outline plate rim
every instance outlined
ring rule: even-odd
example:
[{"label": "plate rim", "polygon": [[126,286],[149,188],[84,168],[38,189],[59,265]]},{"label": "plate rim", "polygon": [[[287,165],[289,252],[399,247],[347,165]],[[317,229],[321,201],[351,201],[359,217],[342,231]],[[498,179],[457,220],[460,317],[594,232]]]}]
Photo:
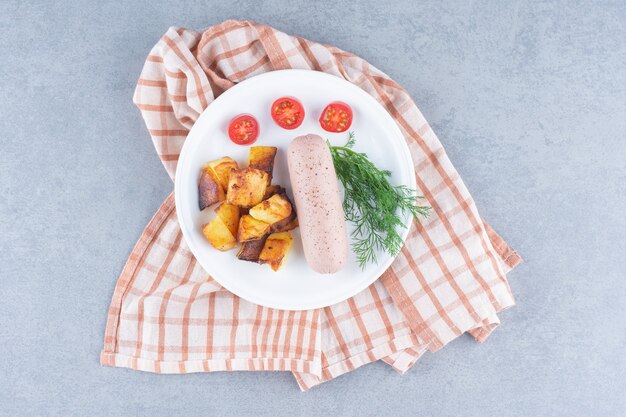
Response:
[{"label": "plate rim", "polygon": [[[259,81],[259,78],[280,77],[286,73],[293,74],[306,74],[306,76],[318,76],[322,78],[331,78],[335,81],[344,82],[355,88],[364,99],[371,102],[382,111],[384,117],[388,117],[392,122],[394,132],[397,137],[402,139],[399,145],[402,149],[405,160],[414,171],[414,165],[409,146],[396,121],[374,97],[357,85],[339,76],[315,70],[301,69],[285,69],[266,72],[246,79],[225,91],[213,100],[202,112],[194,123],[186,137],[180,152],[174,179],[175,207],[182,207],[181,184],[182,179],[180,174],[185,161],[190,153],[191,143],[188,139],[201,120],[209,111],[211,107],[230,95],[251,80]],[[384,263],[384,267],[379,267],[370,279],[361,281],[350,290],[349,294],[341,293],[322,302],[310,303],[298,303],[294,304],[289,302],[268,303],[243,295],[229,284],[225,285],[217,278],[213,272],[215,268],[206,268],[201,259],[194,255],[197,248],[193,245],[193,241],[188,234],[192,231],[186,231],[182,210],[176,210],[176,214],[183,237],[192,253],[202,268],[217,282],[228,291],[249,302],[269,308],[280,310],[295,311],[311,310],[325,307],[336,304],[352,297],[365,289],[381,277],[384,272],[390,267],[397,257],[389,257],[388,261]],[[400,234],[404,245],[411,228],[412,220],[411,215],[405,215],[403,224],[408,227],[401,230]],[[406,185],[416,190],[415,175],[409,175],[410,183]]]}]

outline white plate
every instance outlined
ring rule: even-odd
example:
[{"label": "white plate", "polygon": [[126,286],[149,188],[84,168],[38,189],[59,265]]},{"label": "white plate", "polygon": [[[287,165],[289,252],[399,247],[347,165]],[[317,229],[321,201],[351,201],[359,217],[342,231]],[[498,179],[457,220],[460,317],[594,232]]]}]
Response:
[{"label": "white plate", "polygon": [[[286,159],[286,146],[296,136],[314,133],[330,140],[333,145],[345,144],[348,133],[333,134],[326,132],[319,126],[318,119],[321,112],[328,103],[338,100],[348,103],[354,111],[354,120],[350,130],[356,134],[356,150],[367,153],[369,157],[378,167],[392,171],[391,184],[404,184],[415,189],[414,169],[407,144],[395,122],[377,101],[358,87],[340,78],[320,72],[303,70],[281,70],[256,76],[240,83],[220,95],[200,116],[185,141],[178,164],[175,182],[175,198],[179,222],[188,245],[202,267],[217,281],[228,290],[246,300],[271,308],[297,310],[320,308],[340,302],[356,294],[374,282],[392,264],[393,258],[384,252],[378,253],[378,264],[371,264],[361,271],[351,250],[348,265],[338,273],[327,275],[315,273],[306,262],[301,245],[299,228],[293,231],[294,244],[282,269],[275,273],[269,266],[238,260],[235,250],[221,252],[213,248],[201,233],[202,225],[215,216],[214,207],[199,211],[197,188],[200,168],[207,162],[223,156],[232,156],[242,167],[246,162],[250,147],[233,144],[227,136],[227,126],[232,118],[241,113],[250,113],[259,121],[260,133],[255,145],[277,146],[278,152],[275,162],[273,183],[283,185],[292,199]],[[273,101],[282,96],[295,96],[304,105],[306,116],[302,126],[292,131],[281,129],[271,119],[270,108]],[[408,228],[400,232],[404,240],[408,233]],[[352,224],[348,223],[348,233],[353,230]],[[408,216],[404,223],[409,225],[411,220]]]}]

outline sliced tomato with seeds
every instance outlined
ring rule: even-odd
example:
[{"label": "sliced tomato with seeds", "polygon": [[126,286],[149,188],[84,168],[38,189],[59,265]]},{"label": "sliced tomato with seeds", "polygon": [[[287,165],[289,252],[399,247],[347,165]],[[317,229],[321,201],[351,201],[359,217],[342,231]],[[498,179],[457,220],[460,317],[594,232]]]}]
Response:
[{"label": "sliced tomato with seeds", "polygon": [[283,97],[278,99],[272,104],[271,111],[271,115],[274,121],[282,128],[291,130],[300,126],[304,120],[305,112],[301,103],[296,99],[292,97]]},{"label": "sliced tomato with seeds", "polygon": [[258,124],[255,118],[248,114],[242,114],[233,118],[230,123],[228,129],[228,135],[233,142],[240,145],[248,145],[254,143],[258,136],[259,131]]},{"label": "sliced tomato with seeds", "polygon": [[319,120],[321,127],[328,132],[344,132],[350,128],[353,117],[352,109],[345,103],[337,101],[329,104],[323,111]]}]

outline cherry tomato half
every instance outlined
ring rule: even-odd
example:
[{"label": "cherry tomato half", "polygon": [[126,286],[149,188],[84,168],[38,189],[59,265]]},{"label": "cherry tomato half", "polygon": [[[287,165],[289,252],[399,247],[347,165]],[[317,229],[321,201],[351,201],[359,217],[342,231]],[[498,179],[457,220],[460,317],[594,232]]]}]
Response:
[{"label": "cherry tomato half", "polygon": [[352,122],[353,116],[352,110],[349,105],[338,101],[329,104],[323,111],[319,120],[321,127],[328,132],[344,132],[350,128]]},{"label": "cherry tomato half", "polygon": [[242,114],[233,118],[230,123],[228,129],[228,135],[233,142],[240,145],[248,145],[254,143],[258,136],[259,131],[258,124],[255,118],[248,114]]},{"label": "cherry tomato half", "polygon": [[278,99],[272,104],[271,111],[271,115],[274,121],[282,128],[291,130],[300,126],[304,120],[305,112],[301,103],[296,99],[292,97],[283,97]]}]

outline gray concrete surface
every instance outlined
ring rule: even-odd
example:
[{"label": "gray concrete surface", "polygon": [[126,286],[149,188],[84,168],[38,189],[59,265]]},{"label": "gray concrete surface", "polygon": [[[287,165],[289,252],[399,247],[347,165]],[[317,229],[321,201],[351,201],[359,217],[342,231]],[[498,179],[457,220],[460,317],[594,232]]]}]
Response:
[{"label": "gray concrete surface", "polygon": [[[230,1],[44,2],[3,0],[0,15],[0,171],[0,415],[114,415],[401,416],[622,416],[626,414],[626,278],[624,260],[626,241],[626,5],[623,1],[567,2],[431,2],[331,1],[313,2],[272,0],[246,3]],[[149,49],[171,24],[200,29],[230,18],[250,18],[308,38],[335,45],[362,56],[406,87],[435,129],[487,219],[526,259],[509,277],[519,305],[501,315],[503,324],[483,346],[464,336],[436,354],[427,355],[403,377],[382,364],[369,365],[302,395],[288,373],[224,373],[166,376],[98,366],[106,313],[118,274],[143,227],[172,188],[131,99],[134,85]]]}]

